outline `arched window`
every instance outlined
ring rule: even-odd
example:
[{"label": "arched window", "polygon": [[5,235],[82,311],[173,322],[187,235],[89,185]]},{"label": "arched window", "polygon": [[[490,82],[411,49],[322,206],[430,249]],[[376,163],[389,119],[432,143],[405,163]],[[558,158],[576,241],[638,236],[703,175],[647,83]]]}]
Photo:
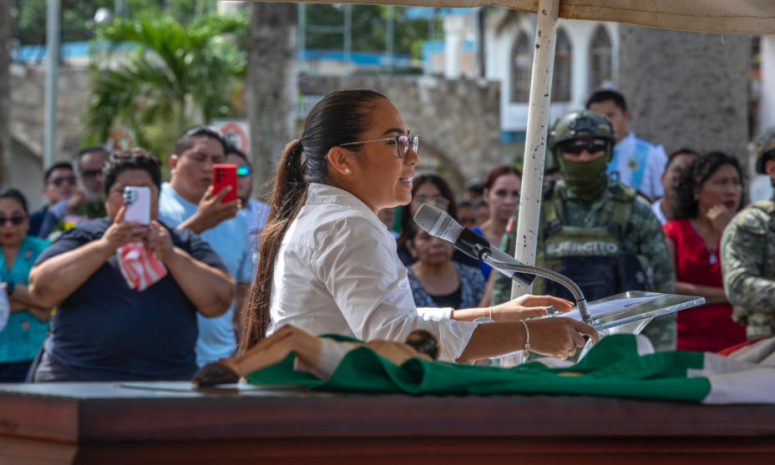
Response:
[{"label": "arched window", "polygon": [[608,81],[612,80],[612,69],[613,61],[611,40],[606,28],[600,24],[596,29],[593,35],[589,50],[590,56],[589,65],[590,73],[590,91],[596,90],[602,87]]},{"label": "arched window", "polygon": [[516,103],[527,103],[529,99],[532,59],[532,51],[529,36],[521,30],[518,34],[513,46],[511,56],[511,102]]},{"label": "arched window", "polygon": [[567,102],[571,100],[571,77],[572,49],[570,41],[567,34],[563,28],[557,29],[554,71],[552,86],[552,100],[558,102]]}]

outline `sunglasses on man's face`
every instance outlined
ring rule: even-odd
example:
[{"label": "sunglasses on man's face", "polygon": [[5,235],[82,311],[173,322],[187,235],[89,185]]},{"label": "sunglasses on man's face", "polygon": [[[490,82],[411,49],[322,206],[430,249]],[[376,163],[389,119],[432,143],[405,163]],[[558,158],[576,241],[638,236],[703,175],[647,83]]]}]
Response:
[{"label": "sunglasses on man's face", "polygon": [[77,180],[75,176],[64,176],[62,177],[52,178],[50,181],[53,185],[57,187],[61,187],[64,183],[68,183],[72,186],[76,186]]},{"label": "sunglasses on man's face", "polygon": [[594,139],[590,140],[576,140],[563,142],[559,146],[559,152],[564,153],[579,155],[585,150],[590,154],[594,154],[605,150],[607,146],[607,141],[599,139]]},{"label": "sunglasses on man's face", "polygon": [[103,173],[102,170],[96,169],[89,169],[85,170],[82,170],[80,173],[83,178],[88,178],[90,179],[102,176]]},{"label": "sunglasses on man's face", "polygon": [[4,226],[5,224],[10,223],[15,226],[19,226],[26,220],[26,216],[20,215],[14,215],[10,217],[0,216],[0,226]]},{"label": "sunglasses on man's face", "polygon": [[252,171],[250,167],[248,166],[238,166],[237,171],[238,178],[239,177],[246,177],[251,175]]}]

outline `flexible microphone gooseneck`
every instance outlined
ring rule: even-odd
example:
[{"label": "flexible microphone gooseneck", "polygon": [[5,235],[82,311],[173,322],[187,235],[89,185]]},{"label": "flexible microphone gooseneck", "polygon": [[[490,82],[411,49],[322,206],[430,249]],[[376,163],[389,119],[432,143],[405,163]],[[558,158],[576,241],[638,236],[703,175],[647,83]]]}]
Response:
[{"label": "flexible microphone gooseneck", "polygon": [[590,323],[591,319],[587,309],[586,300],[579,286],[566,276],[551,270],[523,264],[496,247],[492,247],[487,240],[461,225],[450,216],[447,212],[427,204],[421,204],[414,217],[414,221],[431,235],[451,243],[459,250],[468,255],[487,264],[512,279],[520,281],[529,287],[532,283],[536,275],[557,282],[568,290],[573,296],[583,321]]}]

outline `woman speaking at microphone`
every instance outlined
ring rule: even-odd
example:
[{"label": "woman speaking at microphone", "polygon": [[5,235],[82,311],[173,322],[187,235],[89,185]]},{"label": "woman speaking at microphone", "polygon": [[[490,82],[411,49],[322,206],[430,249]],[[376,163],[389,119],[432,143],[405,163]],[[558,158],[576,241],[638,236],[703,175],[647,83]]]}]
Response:
[{"label": "woman speaking at microphone", "polygon": [[[260,252],[260,266],[255,279],[241,347],[243,352],[285,325],[292,325],[313,334],[340,334],[368,341],[378,339],[402,341],[414,330],[427,330],[438,339],[441,360],[468,362],[525,349],[564,359],[584,345],[583,334],[598,339],[594,329],[583,323],[567,318],[526,319],[545,314],[550,305],[564,312],[571,308],[571,302],[548,296],[525,296],[495,307],[460,310],[416,308],[405,270],[396,253],[395,241],[376,215],[378,210],[410,203],[415,166],[419,163],[419,137],[411,134],[395,106],[382,94],[369,90],[346,90],[329,93],[312,109],[306,120],[302,136],[286,146],[279,162],[271,203],[271,213],[262,237]],[[496,322],[489,324],[476,323],[475,319],[488,317]]]}]

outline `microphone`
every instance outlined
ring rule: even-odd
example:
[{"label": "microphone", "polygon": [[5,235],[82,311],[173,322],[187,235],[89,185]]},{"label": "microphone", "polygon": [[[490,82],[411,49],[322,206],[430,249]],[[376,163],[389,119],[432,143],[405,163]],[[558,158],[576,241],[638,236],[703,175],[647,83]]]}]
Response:
[{"label": "microphone", "polygon": [[484,262],[513,279],[516,279],[530,287],[536,276],[529,274],[516,272],[507,269],[497,263],[491,263],[487,258],[492,258],[496,262],[509,263],[515,265],[525,265],[498,248],[493,246],[484,238],[464,227],[456,221],[445,211],[427,204],[422,204],[415,215],[414,221],[431,235],[451,243],[459,250],[473,258]]},{"label": "microphone", "polygon": [[491,246],[487,240],[461,225],[456,221],[445,211],[427,204],[421,204],[414,217],[414,221],[431,235],[451,243],[459,250],[476,259],[484,262],[513,280],[517,280],[530,287],[536,275],[557,282],[570,291],[576,301],[577,307],[583,320],[588,323],[593,323],[587,309],[586,300],[580,287],[568,277],[552,270],[546,269],[524,264],[497,248]]}]

